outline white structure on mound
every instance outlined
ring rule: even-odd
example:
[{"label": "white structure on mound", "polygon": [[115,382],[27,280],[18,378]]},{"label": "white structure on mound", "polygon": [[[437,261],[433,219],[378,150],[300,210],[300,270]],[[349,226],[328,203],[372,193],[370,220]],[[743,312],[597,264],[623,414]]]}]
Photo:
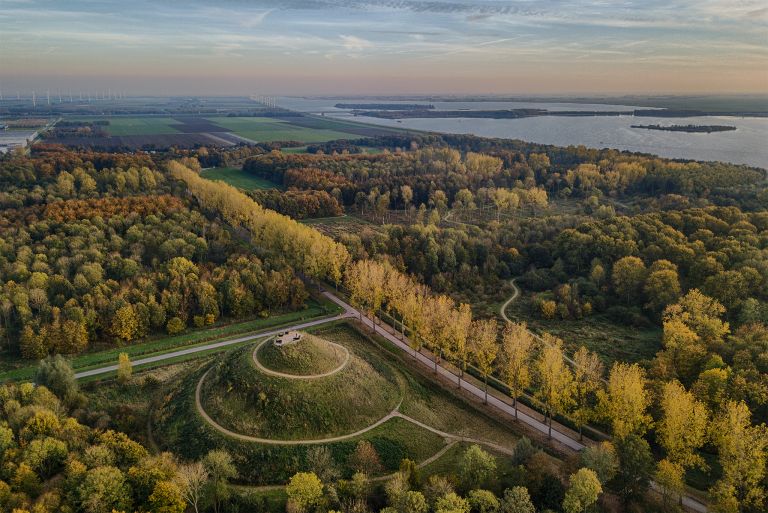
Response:
[{"label": "white structure on mound", "polygon": [[295,343],[301,340],[303,335],[297,331],[288,331],[286,332],[282,332],[278,334],[274,342],[276,346],[280,347]]}]

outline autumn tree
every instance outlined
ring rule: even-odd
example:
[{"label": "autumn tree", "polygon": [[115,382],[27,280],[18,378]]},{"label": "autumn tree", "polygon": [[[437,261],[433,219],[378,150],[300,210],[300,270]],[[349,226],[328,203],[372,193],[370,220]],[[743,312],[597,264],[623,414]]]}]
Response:
[{"label": "autumn tree", "polygon": [[110,329],[112,334],[117,338],[125,342],[130,342],[135,338],[138,332],[139,325],[137,316],[133,305],[129,304],[120,308],[115,312]]},{"label": "autumn tree", "polygon": [[318,504],[323,494],[323,484],[315,474],[310,472],[300,472],[292,476],[286,487],[286,492],[289,502],[295,505],[300,512],[308,511]]},{"label": "autumn tree", "polygon": [[642,436],[651,424],[651,418],[646,411],[650,401],[646,386],[646,380],[642,369],[636,364],[628,364],[616,362],[611,369],[606,391],[599,391],[600,407],[604,415],[611,423],[614,437],[621,439],[631,434]]},{"label": "autumn tree", "polygon": [[534,338],[524,323],[509,323],[503,330],[500,361],[501,373],[507,384],[512,398],[516,419],[517,417],[517,400],[522,394],[524,389],[530,384],[531,378],[530,369]]},{"label": "autumn tree", "polygon": [[487,405],[488,399],[488,376],[492,373],[499,348],[497,343],[498,325],[495,319],[487,320],[476,320],[472,322],[470,330],[469,343],[469,349],[474,363],[483,376],[484,384],[484,401]]},{"label": "autumn tree", "polygon": [[133,367],[128,354],[123,352],[121,352],[118,359],[117,378],[118,382],[122,384],[126,384],[131,379]]},{"label": "autumn tree", "polygon": [[751,413],[745,403],[732,401],[726,404],[725,409],[712,419],[711,438],[718,450],[720,464],[722,468],[722,476],[710,492],[717,506],[737,505],[738,510],[761,509],[765,503],[766,493],[763,483],[766,473],[766,461],[768,445],[768,428],[763,424],[751,426]]},{"label": "autumn tree", "polygon": [[563,413],[572,402],[572,393],[573,377],[571,372],[565,363],[561,340],[546,333],[542,336],[543,342],[543,347],[540,355],[535,363],[536,374],[538,383],[537,396],[543,403],[549,426],[548,435],[551,439],[552,431],[552,419],[554,415]]},{"label": "autumn tree", "polygon": [[449,351],[452,357],[458,364],[460,370],[460,374],[458,380],[458,387],[461,388],[461,381],[465,372],[470,352],[468,344],[472,322],[472,314],[470,306],[462,302],[459,307],[453,310],[451,322],[452,326],[452,341],[449,345]]},{"label": "autumn tree", "polygon": [[703,460],[696,452],[707,441],[707,412],[705,406],[694,398],[693,394],[685,390],[683,386],[677,381],[672,381],[665,384],[663,388],[661,401],[662,417],[657,426],[657,434],[659,442],[665,449],[670,462],[680,465],[684,468],[703,464]]},{"label": "autumn tree", "polygon": [[593,396],[600,388],[602,384],[602,380],[603,366],[597,354],[589,351],[582,345],[574,355],[573,359],[574,391],[574,396],[575,408],[572,415],[578,427],[580,440],[583,438],[582,434],[583,426],[593,419],[594,415],[594,409],[591,402]]}]

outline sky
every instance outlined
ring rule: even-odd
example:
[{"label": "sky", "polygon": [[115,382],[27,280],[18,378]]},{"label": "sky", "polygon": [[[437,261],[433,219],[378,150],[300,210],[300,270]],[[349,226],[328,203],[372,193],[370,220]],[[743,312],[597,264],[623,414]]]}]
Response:
[{"label": "sky", "polygon": [[0,91],[7,95],[38,89],[88,91],[114,89],[130,95],[147,94],[233,95],[250,94],[601,94],[768,93],[768,0],[559,0],[537,1],[394,0],[374,1],[330,0],[224,0],[205,2],[174,0],[0,0]]}]

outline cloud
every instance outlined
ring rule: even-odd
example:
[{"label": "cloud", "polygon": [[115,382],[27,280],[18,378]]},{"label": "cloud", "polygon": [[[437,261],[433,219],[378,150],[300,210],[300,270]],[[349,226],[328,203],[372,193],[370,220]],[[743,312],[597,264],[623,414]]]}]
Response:
[{"label": "cloud", "polygon": [[343,48],[351,52],[359,52],[364,50],[370,48],[374,47],[374,44],[370,41],[351,35],[341,35],[339,36],[341,39]]}]

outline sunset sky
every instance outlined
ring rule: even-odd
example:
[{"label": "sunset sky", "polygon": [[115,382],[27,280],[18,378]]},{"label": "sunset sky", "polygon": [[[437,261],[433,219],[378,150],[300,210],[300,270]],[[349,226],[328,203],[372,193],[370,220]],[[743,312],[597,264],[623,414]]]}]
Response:
[{"label": "sunset sky", "polygon": [[336,0],[232,1],[211,2],[74,0],[0,0],[0,87],[6,95],[33,89],[121,89],[130,94],[255,94],[498,93],[538,94],[561,93],[721,93],[768,92],[768,4],[763,0],[675,0],[501,1],[433,1],[399,0],[373,2]]}]

